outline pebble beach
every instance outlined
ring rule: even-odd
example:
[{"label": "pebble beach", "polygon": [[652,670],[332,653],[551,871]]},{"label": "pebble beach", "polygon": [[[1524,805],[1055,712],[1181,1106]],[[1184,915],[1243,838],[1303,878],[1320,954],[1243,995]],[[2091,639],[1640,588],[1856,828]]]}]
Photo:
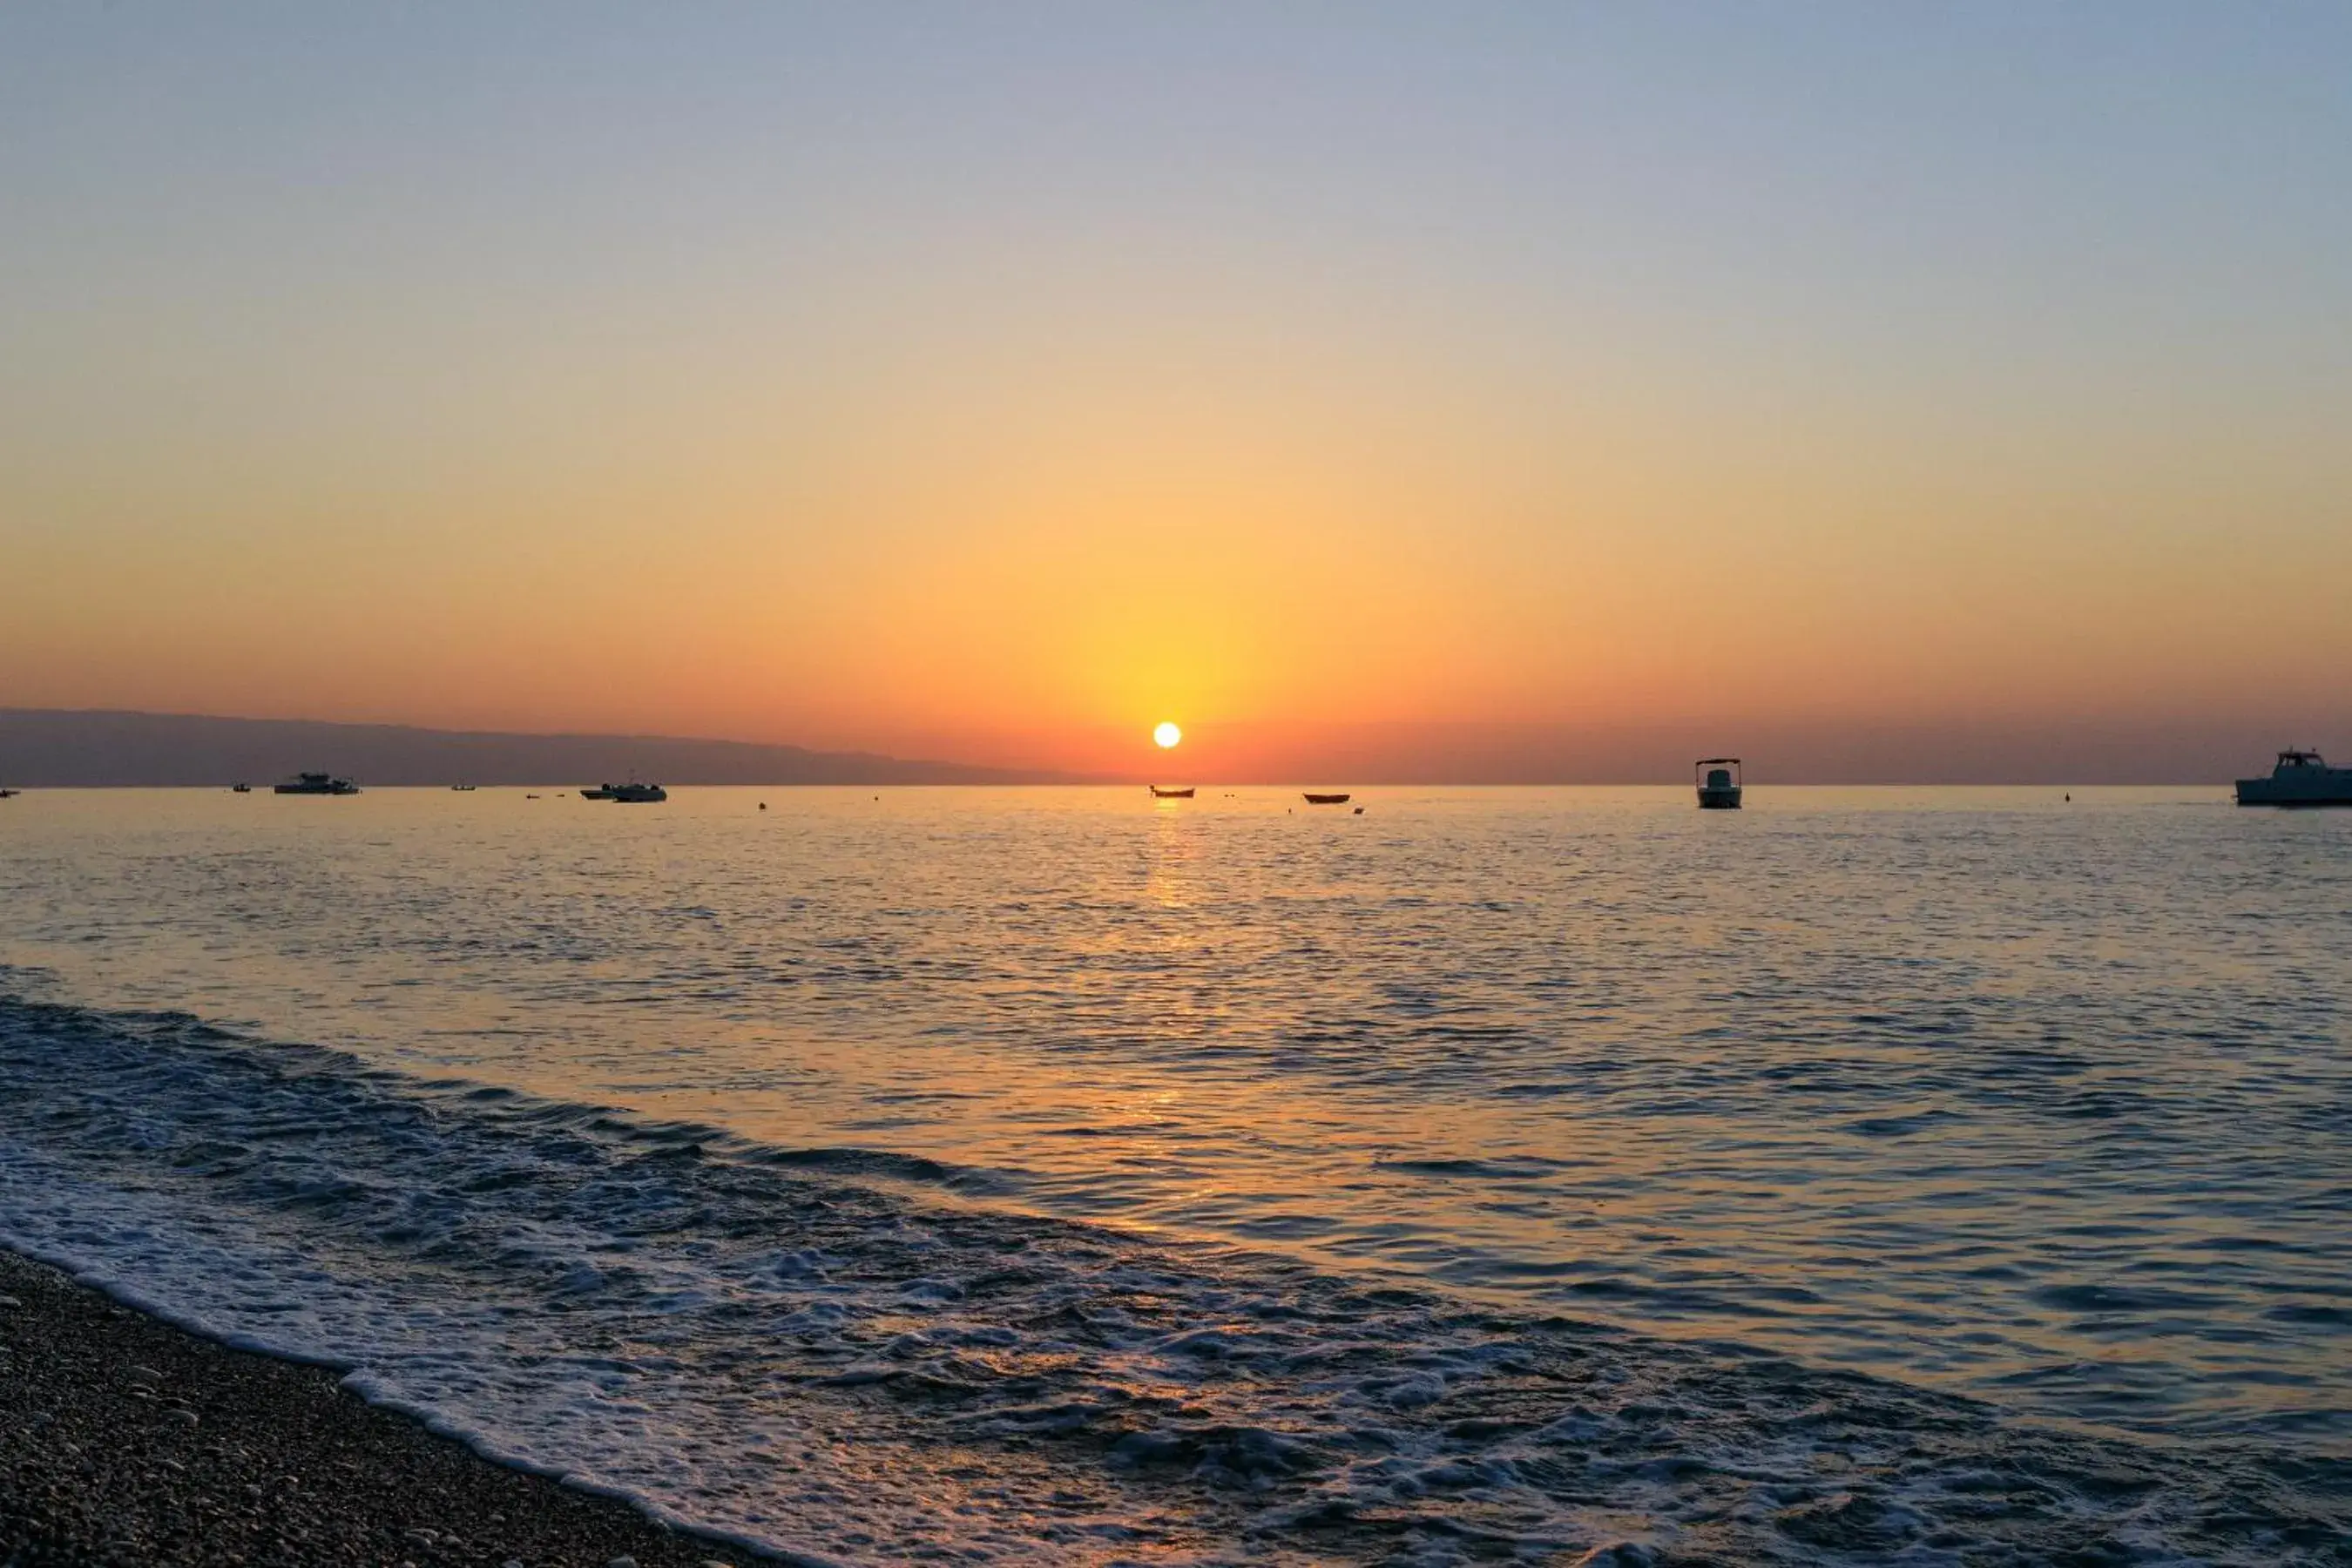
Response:
[{"label": "pebble beach", "polygon": [[489,1565],[493,1568],[711,1568],[753,1561],[749,1555],[657,1525],[629,1505],[488,1461],[408,1417],[365,1403],[340,1386],[336,1372],[226,1348],[121,1306],[44,1266],[0,1251],[0,1563],[15,1568],[111,1565]]}]

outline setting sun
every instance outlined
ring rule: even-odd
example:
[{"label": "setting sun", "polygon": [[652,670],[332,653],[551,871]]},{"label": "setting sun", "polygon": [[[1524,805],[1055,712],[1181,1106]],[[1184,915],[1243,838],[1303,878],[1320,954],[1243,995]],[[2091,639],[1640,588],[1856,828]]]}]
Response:
[{"label": "setting sun", "polygon": [[1153,741],[1162,749],[1174,748],[1182,739],[1182,731],[1177,724],[1171,721],[1160,721],[1152,731]]}]

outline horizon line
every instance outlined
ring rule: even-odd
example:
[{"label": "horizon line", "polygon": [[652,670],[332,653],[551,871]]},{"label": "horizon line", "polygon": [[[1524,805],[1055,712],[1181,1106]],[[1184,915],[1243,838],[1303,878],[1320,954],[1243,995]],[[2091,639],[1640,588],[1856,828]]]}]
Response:
[{"label": "horizon line", "polygon": [[[954,760],[958,748],[913,755],[855,746],[835,751],[798,742],[631,730],[452,728],[409,721],[220,714],[131,708],[3,706],[0,720],[15,731],[16,756],[0,754],[0,783],[43,788],[215,787],[319,766],[380,787],[564,787],[600,770],[634,769],[688,786],[922,785],[1135,785],[1192,782],[1196,787],[1280,787],[1343,782],[1366,787],[1603,787],[1685,784],[1688,763],[1665,749],[1692,745],[1696,729],[1734,733],[1742,743],[1708,751],[1748,756],[1761,784],[1950,787],[2219,787],[2262,770],[2276,742],[2260,743],[2249,720],[2229,726],[2134,718],[1874,721],[1801,717],[1741,721],[1675,717],[1626,721],[1442,720],[1317,722],[1236,721],[1244,755],[1224,755],[1210,742],[1203,773],[1185,774],[1194,759],[1179,753],[1097,766],[1045,765],[1015,752],[1011,762]],[[339,756],[327,735],[296,744],[284,731],[340,732],[362,754]],[[703,754],[632,758],[611,751],[653,747]],[[509,757],[433,753],[493,750],[510,745]],[[1432,742],[1390,755],[1417,731]],[[1790,764],[1776,779],[1775,752]]]}]

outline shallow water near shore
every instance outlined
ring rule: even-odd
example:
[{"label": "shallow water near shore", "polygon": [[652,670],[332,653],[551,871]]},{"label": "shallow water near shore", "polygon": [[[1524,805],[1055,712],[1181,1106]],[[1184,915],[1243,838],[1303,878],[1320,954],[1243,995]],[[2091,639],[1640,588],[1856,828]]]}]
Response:
[{"label": "shallow water near shore", "polygon": [[1139,791],[686,791],[654,809],[421,790],[316,801],[170,791],[27,795],[0,825],[0,1237],[224,1335],[355,1365],[363,1385],[530,1464],[576,1470],[690,1520],[844,1559],[1171,1560],[1248,1540],[1262,1555],[1547,1555],[1633,1540],[1691,1552],[2029,1561],[2096,1539],[2150,1561],[2328,1561],[2352,1446],[2352,816],[2235,812],[2218,791],[1757,790],[1740,815],[1696,813],[1685,790],[1373,791],[1360,818],[1261,789],[1154,804]]}]

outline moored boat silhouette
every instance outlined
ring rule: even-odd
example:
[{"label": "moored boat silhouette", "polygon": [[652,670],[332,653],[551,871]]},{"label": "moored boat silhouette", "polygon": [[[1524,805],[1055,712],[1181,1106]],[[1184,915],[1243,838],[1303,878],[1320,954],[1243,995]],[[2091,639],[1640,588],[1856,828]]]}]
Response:
[{"label": "moored boat silhouette", "polygon": [[659,803],[667,800],[667,793],[661,785],[631,782],[623,784],[605,783],[596,789],[583,789],[579,792],[580,798],[586,800],[600,800],[628,804]]},{"label": "moored boat silhouette", "polygon": [[361,793],[360,787],[351,780],[320,773],[304,772],[274,786],[274,794],[298,795],[352,795]]},{"label": "moored boat silhouette", "polygon": [[1698,805],[1703,809],[1738,809],[1741,808],[1742,788],[1740,777],[1740,759],[1734,757],[1717,757],[1699,760],[1695,765],[1695,776],[1698,777],[1697,791]]},{"label": "moored boat silhouette", "polygon": [[2239,805],[2324,806],[2352,805],[2352,768],[2330,767],[2317,751],[2289,750],[2279,752],[2270,777],[2236,780],[2235,799]]}]

